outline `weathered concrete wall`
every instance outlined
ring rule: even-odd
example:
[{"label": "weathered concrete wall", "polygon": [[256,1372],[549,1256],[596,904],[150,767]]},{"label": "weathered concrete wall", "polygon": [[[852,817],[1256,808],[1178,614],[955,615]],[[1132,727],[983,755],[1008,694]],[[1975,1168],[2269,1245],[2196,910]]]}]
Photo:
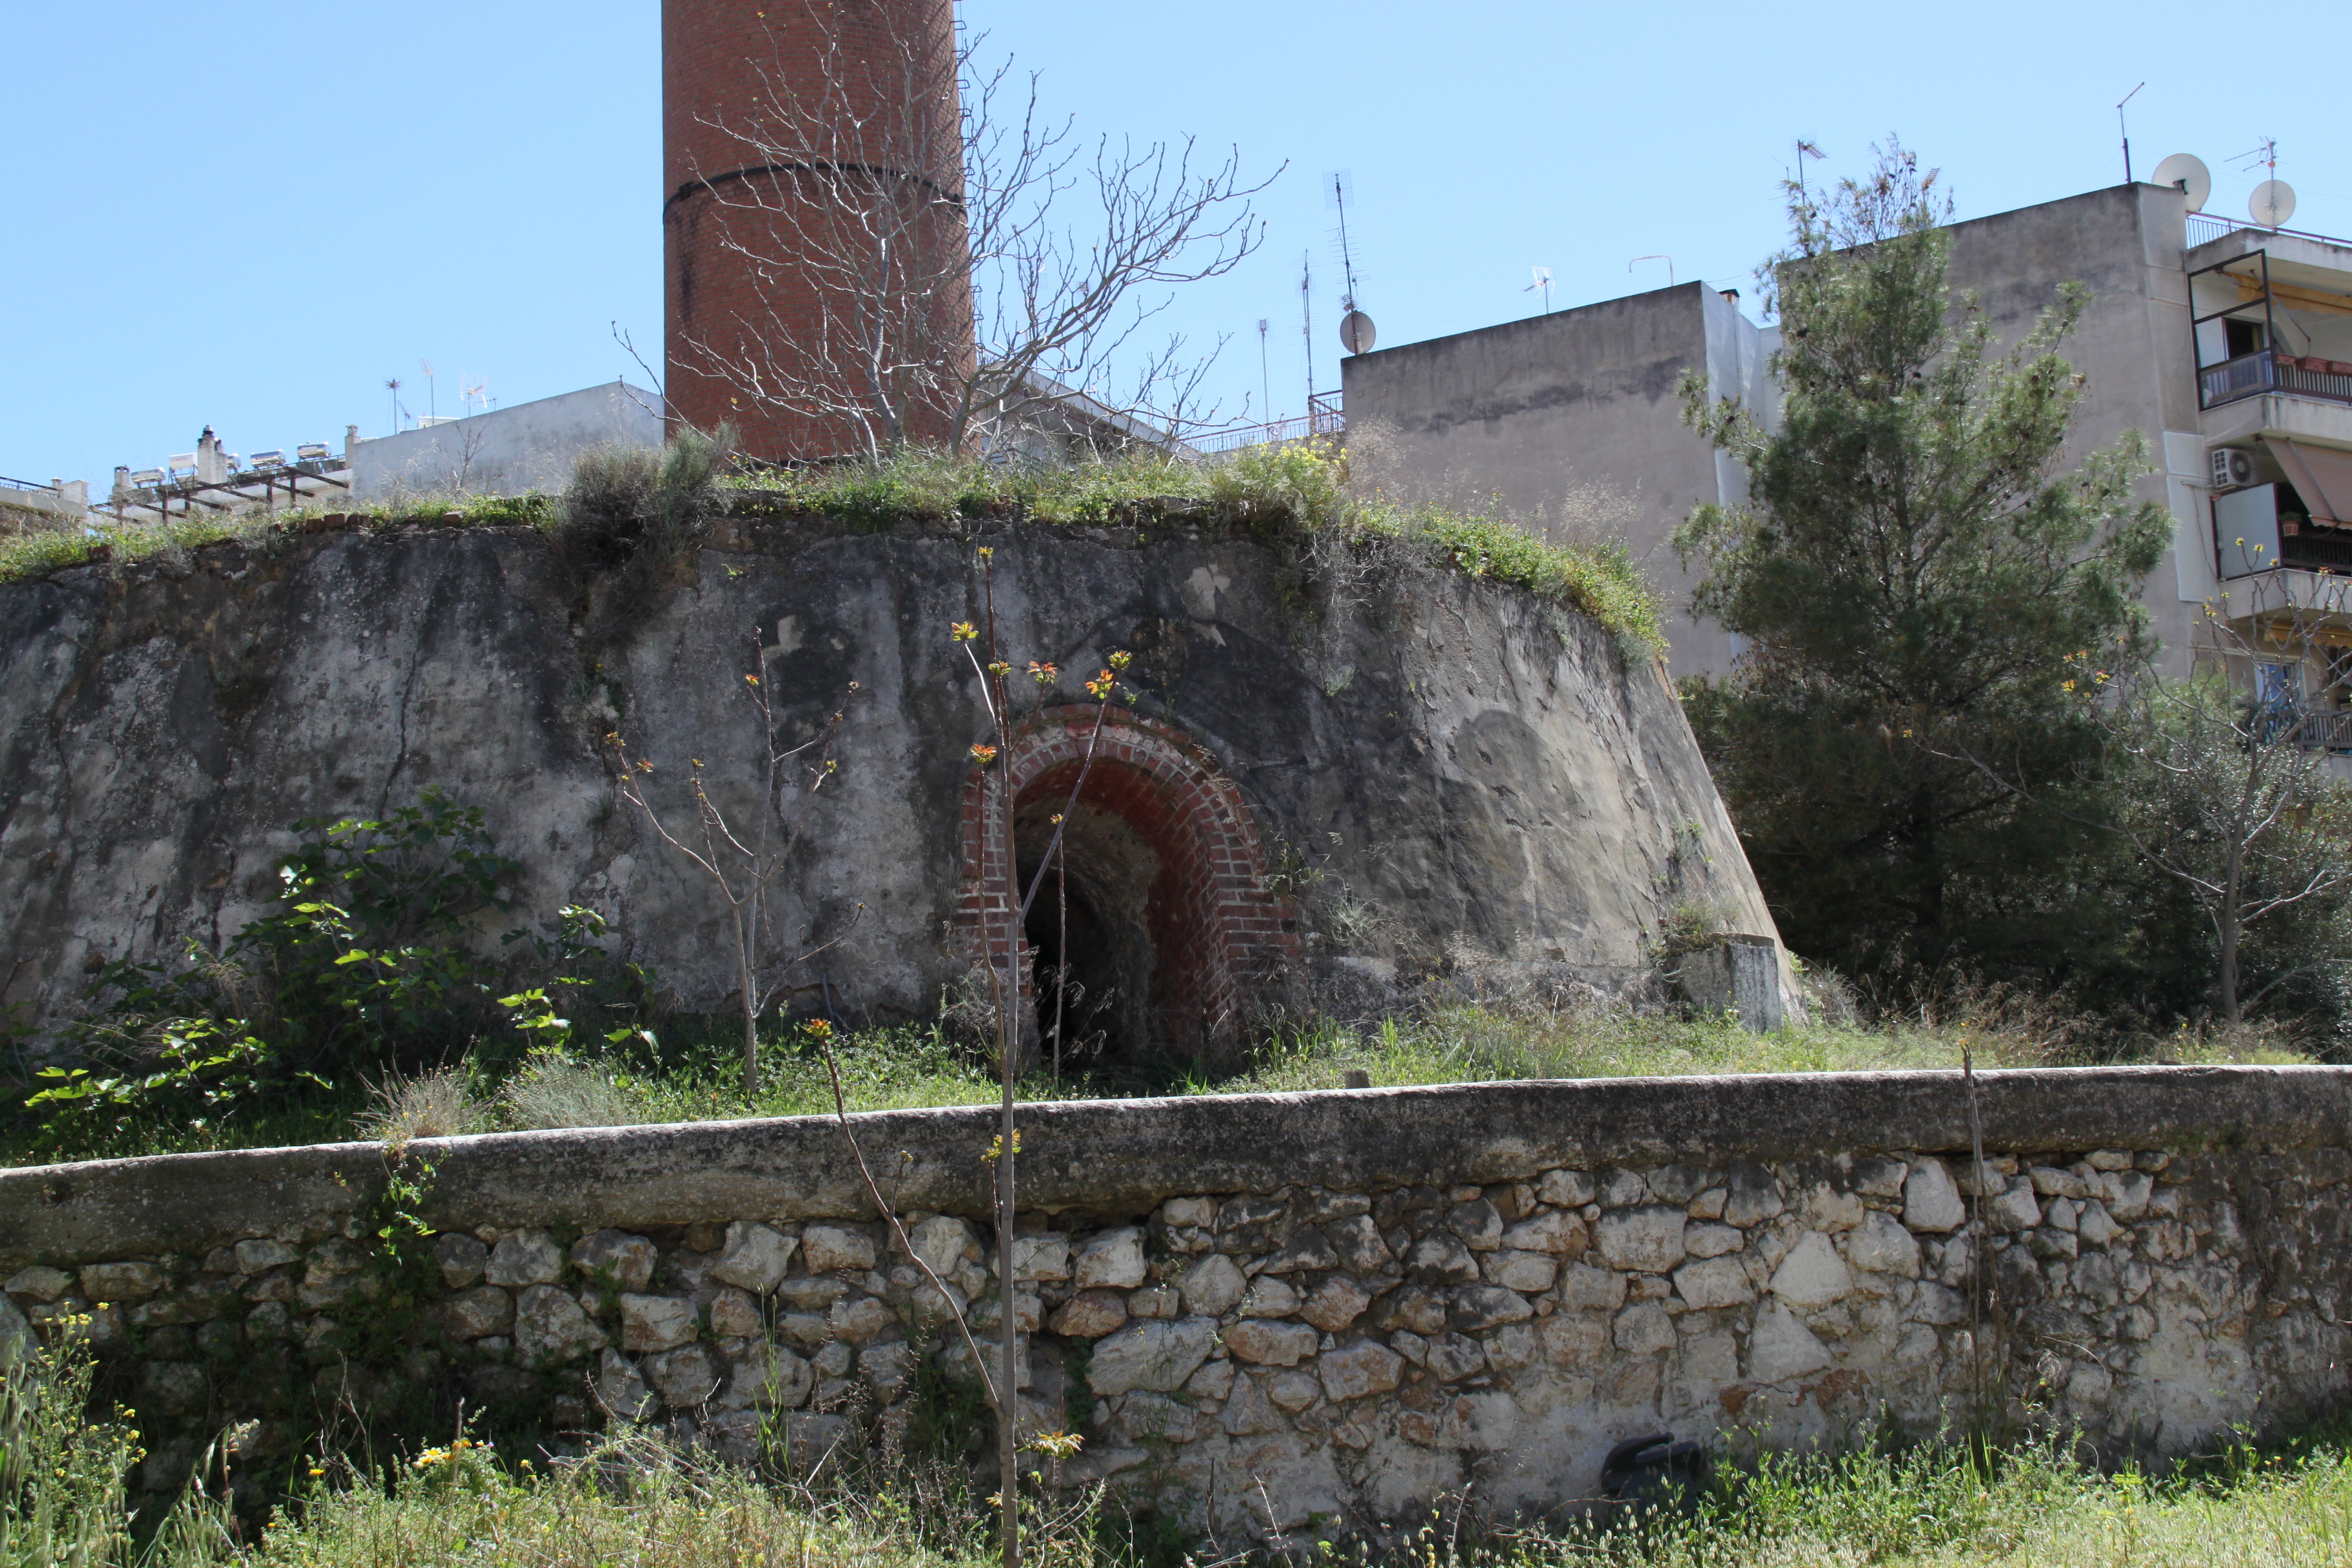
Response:
[{"label": "weathered concrete wall", "polygon": [[[2352,1071],[2336,1068],[2134,1068],[1979,1074],[1985,1179],[1971,1179],[1969,1095],[1952,1072],[1535,1083],[1024,1107],[1015,1310],[1024,1338],[1024,1423],[1087,1438],[1059,1483],[1101,1479],[1194,1537],[1376,1532],[1462,1503],[1492,1515],[1554,1514],[1590,1496],[1612,1443],[1662,1430],[1709,1442],[1838,1440],[1885,1415],[1913,1433],[1974,1417],[2074,1426],[2112,1453],[2180,1454],[2224,1428],[2325,1408],[2346,1392],[2352,1267]],[[136,1393],[162,1488],[225,1420],[265,1417],[254,1454],[293,1440],[320,1400],[442,1411],[456,1401],[578,1426],[600,1405],[740,1458],[789,1441],[800,1461],[909,1414],[919,1357],[968,1377],[965,1352],[862,1195],[837,1123],[803,1120],[466,1138],[412,1144],[398,1169],[425,1188],[408,1265],[370,1250],[389,1163],[371,1144],[173,1157],[0,1173],[0,1278],[32,1319],[80,1315]],[[992,1111],[975,1109],[856,1117],[864,1148],[886,1152],[916,1247],[983,1324],[1002,1321],[988,1213]]]},{"label": "weathered concrete wall", "polygon": [[[730,811],[754,809],[760,738],[741,678],[760,667],[795,734],[813,729],[860,681],[840,736],[841,774],[819,799],[788,918],[824,936],[866,907],[855,934],[804,979],[859,1016],[928,1016],[965,963],[950,931],[969,887],[963,810],[971,743],[987,736],[979,688],[949,627],[981,614],[972,543],[933,527],[861,534],[827,522],[730,522],[681,568],[620,603],[574,591],[530,530],[455,529],[290,537],[0,587],[0,997],[52,1018],[71,1003],[93,958],[175,953],[187,934],[217,942],[268,905],[296,820],[400,805],[430,786],[486,808],[499,844],[526,867],[517,909],[543,923],[566,901],[597,904],[687,1007],[715,1010],[735,991],[723,907],[614,795],[609,731],[659,765],[647,787],[680,820],[689,759]],[[1226,922],[1229,950],[1269,919],[1312,968],[1339,955],[1376,977],[1431,970],[1461,947],[1618,989],[1641,980],[1662,914],[1685,900],[1714,903],[1738,931],[1774,931],[1676,702],[1654,662],[1630,661],[1602,628],[1514,589],[1387,554],[1318,568],[1291,547],[1171,521],[1117,530],[992,525],[1004,657],[1060,666],[1050,703],[1070,706],[1112,647],[1133,648],[1140,716],[1189,779],[1106,761],[1093,800],[1108,848],[1174,865],[1208,807],[1156,827],[1114,782],[1172,804],[1208,795],[1234,849],[1182,900],[1098,911],[1169,946],[1191,940],[1184,910]],[[1292,880],[1277,900],[1263,873],[1288,864]]]},{"label": "weathered concrete wall", "polygon": [[2138,494],[2166,505],[2176,517],[2175,551],[2151,574],[2143,595],[2156,632],[2166,640],[2172,673],[2186,674],[2200,603],[2217,593],[2184,263],[2185,205],[2179,191],[2141,184],[2099,190],[1952,226],[1949,284],[1956,294],[1976,293],[2001,342],[2014,343],[2031,331],[2064,281],[2084,283],[2094,296],[2077,331],[2061,351],[2088,379],[2087,394],[2064,458],[2071,464],[2137,430],[2157,471],[2140,479]]},{"label": "weathered concrete wall", "polygon": [[1715,289],[1696,282],[1345,359],[1345,400],[1351,429],[1372,427],[1393,450],[1376,454],[1375,476],[1402,491],[1451,492],[1456,499],[1494,498],[1518,513],[1558,526],[1564,503],[1581,487],[1601,486],[1623,502],[1622,530],[1633,553],[1668,601],[1669,666],[1676,675],[1727,669],[1738,651],[1721,627],[1688,616],[1689,593],[1705,573],[1685,568],[1667,541],[1698,504],[1735,502],[1746,495],[1744,472],[1683,424],[1677,384],[1685,371],[1705,374],[1714,396],[1741,396],[1770,424],[1779,404],[1764,368],[1778,334],[1757,327]]},{"label": "weathered concrete wall", "polygon": [[569,483],[575,459],[593,447],[658,448],[665,438],[659,395],[616,382],[352,444],[348,450],[352,497],[373,504],[405,495],[441,493],[502,495],[559,492]]}]

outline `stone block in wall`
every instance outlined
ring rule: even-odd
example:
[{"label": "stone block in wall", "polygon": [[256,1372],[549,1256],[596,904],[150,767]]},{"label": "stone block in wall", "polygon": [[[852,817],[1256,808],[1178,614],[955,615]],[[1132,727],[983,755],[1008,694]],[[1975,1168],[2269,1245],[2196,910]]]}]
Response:
[{"label": "stone block in wall", "polygon": [[1648,1205],[1604,1214],[1596,1228],[1597,1248],[1602,1259],[1613,1269],[1664,1273],[1679,1265],[1686,1253],[1685,1236],[1688,1217],[1686,1211],[1662,1205]]},{"label": "stone block in wall", "polygon": [[1782,1027],[1783,1016],[1779,943],[1769,936],[1724,935],[1705,947],[1679,956],[1671,977],[1678,992],[1695,1008],[1704,1013],[1731,1012],[1745,1030],[1768,1034]]},{"label": "stone block in wall", "polygon": [[646,1420],[657,1409],[659,1403],[635,1364],[612,1349],[604,1349],[592,1386],[597,1404],[603,1411],[617,1420],[634,1422]]},{"label": "stone block in wall", "polygon": [[651,1282],[658,1258],[656,1247],[644,1237],[609,1228],[599,1230],[575,1242],[570,1251],[570,1259],[581,1276],[622,1291],[643,1291]]},{"label": "stone block in wall", "polygon": [[434,1259],[444,1283],[451,1290],[465,1290],[482,1281],[488,1268],[489,1249],[478,1238],[461,1232],[446,1232],[434,1237]]},{"label": "stone block in wall", "polygon": [[94,1301],[127,1302],[150,1298],[163,1288],[168,1279],[161,1268],[148,1262],[119,1262],[86,1266],[79,1271],[82,1295]]},{"label": "stone block in wall", "polygon": [[44,1266],[35,1266],[19,1271],[5,1282],[5,1291],[14,1297],[28,1299],[42,1303],[54,1302],[74,1286],[75,1277],[63,1270]]},{"label": "stone block in wall", "polygon": [[1217,1321],[1207,1316],[1133,1321],[1097,1343],[1087,1367],[1087,1384],[1098,1397],[1143,1388],[1168,1394],[1181,1386],[1208,1358],[1217,1340]]},{"label": "stone block in wall", "polygon": [[1214,1317],[1231,1310],[1243,1297],[1249,1285],[1240,1268],[1227,1255],[1211,1254],[1194,1260],[1178,1278],[1178,1289],[1186,1311]]},{"label": "stone block in wall", "polygon": [[555,1286],[537,1283],[521,1290],[516,1300],[514,1339],[517,1349],[528,1364],[564,1364],[609,1345],[609,1336],[591,1320],[573,1296]]},{"label": "stone block in wall", "polygon": [[801,1240],[803,1265],[812,1275],[848,1271],[862,1272],[873,1269],[877,1257],[873,1241],[863,1234],[841,1226],[813,1225],[805,1229]]},{"label": "stone block in wall", "polygon": [[625,1293],[619,1299],[622,1331],[622,1350],[632,1353],[666,1351],[690,1342],[698,1331],[697,1315],[693,1301],[663,1296]]},{"label": "stone block in wall", "polygon": [[1142,1285],[1147,1275],[1141,1228],[1134,1226],[1121,1226],[1101,1232],[1087,1240],[1076,1257],[1071,1283],[1080,1290],[1097,1288],[1125,1289]]},{"label": "stone block in wall", "polygon": [[767,1226],[739,1221],[727,1226],[721,1257],[709,1270],[709,1277],[757,1296],[772,1292],[785,1278],[800,1241]]},{"label": "stone block in wall", "polygon": [[[525,1229],[502,1237],[492,1249],[484,1276],[489,1284],[514,1289],[552,1283],[561,1278],[564,1258],[551,1234],[544,1229]],[[318,1266],[313,1253],[313,1269]]]},{"label": "stone block in wall", "polygon": [[1098,1339],[1116,1331],[1128,1321],[1129,1311],[1125,1294],[1115,1289],[1080,1289],[1048,1318],[1046,1326],[1055,1333],[1072,1338]]}]

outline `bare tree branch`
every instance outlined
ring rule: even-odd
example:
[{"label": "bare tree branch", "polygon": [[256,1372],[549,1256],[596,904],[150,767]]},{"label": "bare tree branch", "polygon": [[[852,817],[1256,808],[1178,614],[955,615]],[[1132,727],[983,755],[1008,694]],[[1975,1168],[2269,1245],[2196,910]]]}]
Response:
[{"label": "bare tree branch", "polygon": [[1192,418],[1209,357],[1188,358],[1181,337],[1138,355],[1138,336],[1170,306],[1169,289],[1231,273],[1264,238],[1252,202],[1280,173],[1252,183],[1235,153],[1206,156],[1194,139],[1143,144],[1102,136],[1088,148],[1041,110],[1035,75],[1016,75],[1009,58],[983,58],[985,35],[969,36],[944,59],[921,25],[853,53],[818,0],[778,0],[807,7],[821,39],[817,59],[756,63],[757,91],[748,106],[702,121],[732,146],[737,170],[701,172],[722,247],[752,280],[751,299],[675,351],[682,363],[725,384],[738,409],[800,421],[868,458],[919,440],[959,450],[1044,424],[1071,425],[1055,386],[1076,390],[1115,417],[1171,428]]}]

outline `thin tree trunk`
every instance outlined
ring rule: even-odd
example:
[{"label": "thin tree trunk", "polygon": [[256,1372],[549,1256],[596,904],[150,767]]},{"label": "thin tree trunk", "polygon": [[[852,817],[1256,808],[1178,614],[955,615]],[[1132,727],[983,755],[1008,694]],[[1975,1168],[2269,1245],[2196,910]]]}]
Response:
[{"label": "thin tree trunk", "polygon": [[1017,908],[1018,873],[1013,853],[1009,777],[1004,791],[1004,847],[1008,890],[1005,974],[999,987],[998,1025],[1002,1099],[997,1185],[998,1236],[1000,1251],[1002,1364],[999,1415],[1000,1483],[1003,1498],[1001,1557],[1003,1568],[1020,1568],[1017,1359],[1019,1347],[1015,1275],[1016,1130],[1014,1123],[1014,1055],[1018,1036],[1013,1022],[1018,1005],[1017,926],[1012,923]]},{"label": "thin tree trunk", "polygon": [[2242,1021],[2239,992],[2239,958],[2242,935],[2241,910],[2242,896],[2243,847],[2233,846],[2229,857],[2218,921],[2220,942],[2220,994],[2224,1020],[2233,1026]]},{"label": "thin tree trunk", "polygon": [[756,1040],[756,1001],[751,957],[741,908],[738,906],[730,910],[736,939],[744,1033],[741,1079],[742,1092],[747,1100],[756,1097],[759,1088]]},{"label": "thin tree trunk", "polygon": [[1068,984],[1068,959],[1066,937],[1066,858],[1057,837],[1055,849],[1058,917],[1056,1002],[1054,1029],[1054,1077],[1058,1089],[1062,1073],[1065,1005]]}]

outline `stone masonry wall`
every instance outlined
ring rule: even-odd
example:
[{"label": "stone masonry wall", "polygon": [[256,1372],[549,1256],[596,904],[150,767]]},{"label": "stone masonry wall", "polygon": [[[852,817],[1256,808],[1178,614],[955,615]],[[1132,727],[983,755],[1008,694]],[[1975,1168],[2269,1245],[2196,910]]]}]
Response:
[{"label": "stone masonry wall", "polygon": [[[1980,1074],[1988,1160],[1979,1198],[1958,1076],[1941,1073],[1567,1083],[1048,1106],[1024,1111],[1025,1211],[1012,1302],[1024,1336],[1024,1425],[1087,1437],[1055,1484],[1101,1482],[1195,1538],[1368,1533],[1461,1504],[1492,1516],[1554,1515],[1593,1495],[1604,1451],[1651,1431],[1717,1442],[1831,1440],[1884,1415],[1914,1433],[1969,1416],[2074,1426],[2108,1453],[2178,1454],[2225,1426],[2324,1406],[2346,1386],[2349,1071],[2246,1068]],[[858,1196],[837,1124],[801,1121],[497,1136],[415,1144],[397,1164],[362,1145],[22,1170],[0,1174],[0,1260],[9,1298],[34,1321],[83,1314],[155,1441],[144,1482],[168,1488],[223,1424],[259,1417],[250,1454],[298,1442],[311,1413],[342,1400],[394,1421],[431,1411],[438,1436],[454,1399],[577,1429],[612,1419],[658,1422],[730,1458],[814,1465],[836,1446],[876,1442],[921,1398],[920,1362],[968,1386],[971,1368],[923,1280]],[[864,1147],[898,1174],[914,1246],[985,1329],[1002,1310],[986,1214],[985,1110],[859,1117]],[[388,1167],[419,1185],[426,1230],[396,1257],[371,1249]]]}]

